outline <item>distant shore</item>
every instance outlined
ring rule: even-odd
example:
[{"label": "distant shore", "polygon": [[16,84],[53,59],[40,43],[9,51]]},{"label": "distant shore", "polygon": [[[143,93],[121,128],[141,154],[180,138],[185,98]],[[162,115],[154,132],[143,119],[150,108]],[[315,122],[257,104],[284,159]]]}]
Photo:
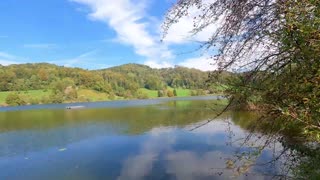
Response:
[{"label": "distant shore", "polygon": [[[202,96],[204,97],[209,96],[223,96],[223,94],[214,94],[196,95],[192,96],[185,93],[184,94],[179,96],[165,97],[156,97],[154,96],[142,98],[135,98],[137,97],[129,98],[125,98],[117,96],[115,99],[109,99],[104,96],[101,96],[99,100],[98,95],[97,93],[93,98],[92,95],[88,98],[80,98],[75,100],[69,101],[65,101],[57,103],[41,103],[43,102],[35,103],[26,103],[22,105],[12,105],[6,104],[4,101],[3,103],[4,99],[2,96],[2,102],[1,99],[1,93],[5,93],[7,94],[10,92],[0,92],[0,107],[8,107],[21,106],[40,105],[60,104],[69,104],[76,103],[95,102],[106,102],[124,100],[135,100],[152,99],[156,99],[175,98],[191,97]],[[44,96],[48,94],[41,92],[43,90],[30,90],[32,91],[28,91],[18,92],[23,95],[25,94],[29,94],[29,92],[32,97],[35,97],[34,94],[39,93],[36,95],[41,96],[41,95]]]}]

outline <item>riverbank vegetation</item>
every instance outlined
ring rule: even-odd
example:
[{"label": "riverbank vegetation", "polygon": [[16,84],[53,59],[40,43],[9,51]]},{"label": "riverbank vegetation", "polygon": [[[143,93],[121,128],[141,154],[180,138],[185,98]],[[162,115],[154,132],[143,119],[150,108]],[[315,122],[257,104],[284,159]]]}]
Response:
[{"label": "riverbank vegetation", "polygon": [[36,64],[28,64],[4,66],[0,66],[0,105],[15,105],[38,104],[74,102],[101,101],[123,99],[142,99],[162,97],[171,97],[176,96],[180,97],[222,93],[226,87],[224,84],[227,78],[233,74],[226,72],[225,78],[218,81],[207,83],[208,76],[208,72],[177,66],[175,68],[153,69],[147,66],[136,64],[128,64],[111,68],[91,71],[78,68],[70,68],[53,65],[51,64],[40,63]]},{"label": "riverbank vegetation", "polygon": [[[315,163],[320,153],[320,46],[320,0],[290,0],[286,1],[278,0],[261,0],[231,1],[218,0],[214,1],[180,0],[168,12],[166,21],[163,26],[165,34],[173,24],[186,17],[193,20],[194,24],[192,32],[195,36],[215,24],[215,29],[208,40],[201,42],[200,48],[207,50],[207,54],[212,54],[212,63],[216,63],[221,71],[232,69],[239,74],[229,82],[227,92],[231,106],[238,109],[253,109],[262,111],[260,123],[278,124],[277,133],[282,135],[291,132],[291,137],[295,136],[302,143],[293,145],[289,142],[283,143],[289,147],[285,150],[301,153],[304,157],[292,162],[290,167],[294,174],[299,174],[298,178],[309,179],[318,179],[320,175],[318,165]],[[296,164],[304,167],[301,172],[297,173]],[[262,149],[267,146],[263,144]],[[310,160],[305,162],[306,158]]]}]

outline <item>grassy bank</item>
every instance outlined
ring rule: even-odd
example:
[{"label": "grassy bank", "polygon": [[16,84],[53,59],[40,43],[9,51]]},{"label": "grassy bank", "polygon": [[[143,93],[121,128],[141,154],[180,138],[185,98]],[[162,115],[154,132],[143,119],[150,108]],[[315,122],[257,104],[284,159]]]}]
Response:
[{"label": "grassy bank", "polygon": [[[42,104],[50,103],[50,96],[52,95],[52,91],[50,90],[31,90],[27,91],[12,91],[0,92],[0,106],[6,106],[6,99],[9,94],[13,94],[14,93],[18,94],[21,99],[27,104],[39,104],[44,103]],[[77,91],[77,99],[76,99],[72,101],[63,101],[66,102],[88,102],[100,101],[119,100],[124,99],[124,97],[114,96],[111,100],[107,93],[104,93],[88,89],[80,89],[78,90]],[[137,91],[139,91],[146,95],[146,98],[158,98],[158,91],[156,90],[150,90],[145,88],[141,88]],[[193,95],[194,90],[178,88],[174,90],[176,90],[177,97],[185,97]],[[168,86],[168,90],[173,91],[174,89]],[[131,98],[135,100],[135,97]]]},{"label": "grassy bank", "polygon": [[[151,90],[144,88],[140,88],[139,91],[141,91],[143,93],[147,94],[149,98],[157,98],[158,96],[158,90]],[[184,89],[178,88],[176,89],[177,95],[177,97],[182,97],[191,96],[191,94],[192,90],[188,89]],[[175,89],[173,88],[169,87],[167,89],[172,91]]]},{"label": "grassy bank", "polygon": [[6,99],[9,94],[14,93],[18,93],[24,100],[29,101],[33,99],[39,99],[39,100],[45,97],[49,97],[49,96],[51,92],[50,90],[30,90],[28,91],[12,91],[0,92],[0,105],[5,105]]}]

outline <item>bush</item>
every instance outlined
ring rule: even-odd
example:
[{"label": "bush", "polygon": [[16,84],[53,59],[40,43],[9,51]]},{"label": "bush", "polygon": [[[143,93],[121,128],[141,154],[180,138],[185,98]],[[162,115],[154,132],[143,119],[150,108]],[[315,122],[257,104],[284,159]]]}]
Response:
[{"label": "bush", "polygon": [[66,88],[64,92],[65,96],[67,100],[76,100],[78,97],[77,90],[73,87],[70,86]]},{"label": "bush", "polygon": [[205,91],[201,89],[196,89],[198,90],[192,90],[191,92],[191,96],[197,96],[206,95],[206,92]]},{"label": "bush", "polygon": [[51,94],[50,97],[49,96],[51,102],[54,103],[63,103],[64,101],[64,97],[62,93],[59,93],[55,94]]},{"label": "bush", "polygon": [[199,89],[196,91],[198,96],[205,95],[206,95],[205,91],[201,89]]},{"label": "bush", "polygon": [[197,96],[197,92],[194,90],[192,90],[190,94],[192,96]]},{"label": "bush", "polygon": [[108,96],[109,99],[111,100],[115,100],[116,97],[114,93],[112,92],[110,92]]},{"label": "bush", "polygon": [[177,92],[175,88],[173,91],[174,96],[177,96]]},{"label": "bush", "polygon": [[27,103],[18,95],[20,94],[14,93],[10,93],[6,98],[6,103],[9,105],[15,106],[20,105],[24,105]]},{"label": "bush", "polygon": [[129,99],[133,98],[132,92],[130,90],[126,90],[123,96],[125,99]]},{"label": "bush", "polygon": [[169,90],[167,92],[167,96],[169,97],[173,97],[174,95],[173,91]]},{"label": "bush", "polygon": [[165,92],[162,90],[158,90],[158,97],[164,97],[165,96]]},{"label": "bush", "polygon": [[29,103],[33,105],[40,104],[40,100],[36,98],[31,98],[30,100],[29,98]]},{"label": "bush", "polygon": [[147,93],[146,93],[139,91],[137,93],[137,98],[140,99],[148,99],[149,98]]},{"label": "bush", "polygon": [[41,103],[46,104],[52,103],[52,102],[48,96],[43,96],[41,99]]}]

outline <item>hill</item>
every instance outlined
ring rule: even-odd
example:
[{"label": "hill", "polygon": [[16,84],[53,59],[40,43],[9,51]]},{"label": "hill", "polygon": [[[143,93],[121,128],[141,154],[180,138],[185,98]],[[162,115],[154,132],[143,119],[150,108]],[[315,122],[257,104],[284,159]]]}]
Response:
[{"label": "hill", "polygon": [[[54,102],[56,103],[70,101],[79,101],[79,93],[84,92],[89,92],[83,90],[91,90],[91,94],[95,94],[95,100],[99,97],[108,97],[108,99],[123,98],[145,98],[154,97],[156,93],[159,96],[167,96],[169,91],[186,89],[190,90],[190,96],[193,89],[193,94],[204,94],[198,90],[210,90],[212,94],[220,89],[210,87],[210,84],[217,84],[211,81],[209,85],[206,82],[208,78],[208,72],[204,72],[199,70],[178,66],[172,68],[154,69],[144,65],[136,64],[127,64],[110,68],[98,70],[87,70],[79,68],[72,68],[43,63],[37,63],[35,64],[25,64],[5,66],[0,66],[0,92],[6,92],[6,96],[12,92],[30,91],[39,90],[46,90],[48,96],[46,101],[39,99],[40,103]],[[86,100],[86,94],[82,94],[83,100]],[[101,100],[107,100],[105,98]]]}]

